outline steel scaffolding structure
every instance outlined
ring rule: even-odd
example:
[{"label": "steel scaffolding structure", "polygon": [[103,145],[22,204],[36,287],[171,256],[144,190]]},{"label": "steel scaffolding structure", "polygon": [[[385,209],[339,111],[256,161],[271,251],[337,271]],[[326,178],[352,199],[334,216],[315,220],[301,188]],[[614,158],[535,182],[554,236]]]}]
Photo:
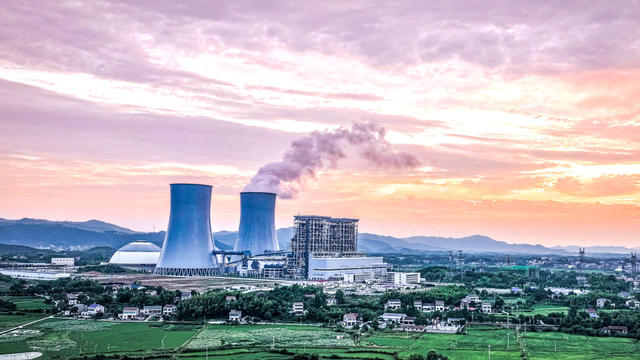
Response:
[{"label": "steel scaffolding structure", "polygon": [[358,223],[359,219],[341,218],[333,218],[325,216],[304,216],[298,215],[294,217],[294,233],[291,242],[291,248],[292,256],[288,266],[291,272],[300,277],[306,278],[308,274],[308,262],[310,253],[327,253],[350,254],[357,252]]}]

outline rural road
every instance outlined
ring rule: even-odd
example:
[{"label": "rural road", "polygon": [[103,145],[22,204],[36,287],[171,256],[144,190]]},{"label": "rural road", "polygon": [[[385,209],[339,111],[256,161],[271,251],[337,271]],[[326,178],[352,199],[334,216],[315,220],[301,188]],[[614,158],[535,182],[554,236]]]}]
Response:
[{"label": "rural road", "polygon": [[53,315],[33,321],[7,330],[1,331],[0,330],[0,335],[19,329],[24,328],[22,327],[28,326],[41,321],[48,319],[53,318]]}]

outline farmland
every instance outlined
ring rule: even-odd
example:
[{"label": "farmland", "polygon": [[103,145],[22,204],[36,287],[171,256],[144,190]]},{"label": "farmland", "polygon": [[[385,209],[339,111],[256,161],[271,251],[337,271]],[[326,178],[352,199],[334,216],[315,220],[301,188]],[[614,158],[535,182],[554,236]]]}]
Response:
[{"label": "farmland", "polygon": [[[383,331],[362,333],[357,347],[351,334],[337,332],[328,328],[304,325],[163,325],[159,323],[129,323],[85,320],[71,320],[51,319],[24,328],[8,336],[0,336],[0,354],[27,351],[42,351],[46,359],[60,359],[98,355],[113,356],[125,354],[133,358],[173,356],[184,359],[204,359],[207,355],[213,359],[286,359],[297,353],[316,354],[323,358],[352,358],[406,359],[412,354],[425,354],[432,349],[453,359],[486,359],[491,345],[491,359],[520,359],[522,349],[516,338],[516,331],[492,327],[473,327],[465,334],[456,335],[407,333]],[[529,359],[633,359],[638,350],[638,343],[633,339],[610,337],[591,337],[558,333],[527,332],[522,334],[522,344]]]},{"label": "farmland", "polygon": [[45,303],[45,298],[37,296],[10,296],[8,297],[4,297],[5,300],[9,300],[15,304],[18,310],[34,311],[48,309],[53,306]]},{"label": "farmland", "polygon": [[6,330],[24,324],[28,323],[32,321],[37,320],[46,316],[47,315],[41,314],[31,314],[27,314],[19,315],[10,315],[0,314],[0,331]]},{"label": "farmland", "polygon": [[64,359],[76,356],[91,354],[116,354],[120,353],[135,354],[141,354],[152,353],[156,350],[160,351],[177,348],[196,333],[196,328],[190,327],[153,326],[147,323],[120,323],[99,321],[51,319],[42,322],[11,333],[0,336],[0,353],[10,353],[20,351],[42,351],[47,359]]}]

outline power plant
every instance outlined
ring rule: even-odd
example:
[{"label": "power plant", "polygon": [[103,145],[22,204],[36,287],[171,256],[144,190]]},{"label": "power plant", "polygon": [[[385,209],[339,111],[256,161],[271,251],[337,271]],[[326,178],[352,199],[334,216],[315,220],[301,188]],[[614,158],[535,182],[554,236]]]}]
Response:
[{"label": "power plant", "polygon": [[218,261],[214,253],[215,248],[212,236],[210,214],[212,187],[208,185],[194,184],[170,184],[170,191],[171,200],[169,223],[159,260],[154,271],[156,275],[183,276],[210,276],[219,273]]},{"label": "power plant", "polygon": [[211,276],[225,274],[277,278],[281,277],[318,280],[366,281],[385,277],[387,266],[380,257],[373,258],[357,251],[358,219],[298,215],[294,217],[294,230],[289,251],[280,251],[275,226],[275,216],[276,194],[267,192],[240,192],[241,207],[239,227],[233,250],[219,250],[214,246],[210,215],[212,186],[195,184],[170,184],[170,213],[168,227],[154,273],[167,276]]},{"label": "power plant", "polygon": [[279,247],[276,234],[275,221],[275,214],[276,194],[264,192],[240,192],[241,209],[238,236],[234,245],[234,251],[248,251],[254,256],[279,251]]}]

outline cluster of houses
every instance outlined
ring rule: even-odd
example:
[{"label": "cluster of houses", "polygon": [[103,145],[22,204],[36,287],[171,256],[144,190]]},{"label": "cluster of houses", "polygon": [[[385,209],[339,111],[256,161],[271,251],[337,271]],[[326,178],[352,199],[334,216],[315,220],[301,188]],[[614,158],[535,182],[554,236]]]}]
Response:
[{"label": "cluster of houses", "polygon": [[[121,313],[117,314],[118,318],[124,320],[141,320],[151,316],[161,316],[167,318],[177,314],[177,306],[173,304],[167,304],[163,306],[155,305],[145,306],[141,309],[137,307],[125,307]],[[66,295],[68,305],[76,310],[68,310],[63,313],[68,316],[75,314],[81,317],[94,317],[99,314],[104,314],[105,310],[104,306],[96,303],[89,305],[81,304],[79,301],[80,294],[74,293],[70,293]],[[120,289],[126,289],[143,290],[148,294],[153,296],[158,295],[156,291],[152,289],[145,290],[145,287],[134,283],[130,284],[115,283],[105,285],[105,287],[111,287],[114,297]],[[178,300],[185,300],[191,297],[191,293],[187,292],[182,292]]]},{"label": "cluster of houses", "polygon": [[146,318],[150,316],[157,316],[170,317],[177,314],[177,306],[173,304],[169,304],[162,306],[145,306],[141,309],[137,307],[127,307],[123,308],[123,313],[118,314],[118,318],[124,320],[141,320]]},{"label": "cluster of houses", "polygon": [[[435,318],[430,325],[415,325],[415,317],[409,316],[403,313],[384,313],[379,317],[380,323],[380,328],[385,328],[391,324],[396,325],[395,330],[410,332],[446,333],[452,334],[459,333],[464,327],[464,319],[460,318],[448,318],[445,322]],[[347,320],[343,318],[343,325]]]},{"label": "cluster of houses", "polygon": [[[615,304],[608,299],[606,298],[598,298],[596,301],[596,307],[599,308],[603,308],[607,306],[608,305],[615,307]],[[640,301],[634,298],[629,298],[629,299],[625,301],[625,306],[630,309],[635,309],[640,308]]]},{"label": "cluster of houses", "polygon": [[99,314],[104,314],[105,309],[102,305],[95,303],[88,305],[79,303],[79,294],[75,294],[71,293],[66,295],[67,300],[67,304],[71,306],[75,311],[67,310],[63,313],[68,316],[74,313],[81,317],[94,317]]},{"label": "cluster of houses", "polygon": [[[490,302],[481,300],[477,294],[470,294],[461,300],[460,306],[454,309],[467,309],[471,311],[479,310],[486,313],[493,313],[492,305]],[[438,300],[433,303],[424,302],[417,298],[413,303],[414,308],[418,309],[424,312],[444,311],[449,310],[449,307],[445,305],[445,301]],[[396,310],[401,308],[402,304],[400,299],[389,299],[384,306],[385,310]],[[475,307],[479,304],[479,308]]]},{"label": "cluster of houses", "polygon": [[[615,306],[615,304],[612,304],[610,300],[606,298],[598,298],[596,301],[596,308],[586,308],[585,311],[590,318],[599,318],[597,308],[604,308],[608,305]],[[640,308],[640,301],[634,298],[631,298],[625,301],[625,306],[630,309],[636,309]],[[604,332],[608,334],[612,331],[615,333],[619,332],[622,333],[626,333],[621,330],[612,329],[614,330],[608,329],[603,329],[603,333]]]}]

